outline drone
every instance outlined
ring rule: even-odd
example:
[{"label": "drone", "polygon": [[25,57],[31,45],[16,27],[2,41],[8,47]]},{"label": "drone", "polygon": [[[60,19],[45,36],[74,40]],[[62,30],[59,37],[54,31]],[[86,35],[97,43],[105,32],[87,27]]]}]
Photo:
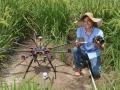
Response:
[{"label": "drone", "polygon": [[[38,66],[40,66],[40,62],[39,64],[40,60],[42,62],[46,62],[46,60],[47,60],[54,72],[55,78],[56,80],[56,67],[52,64],[52,60],[53,58],[52,53],[69,53],[72,51],[69,49],[66,50],[62,51],[64,50],[60,51],[62,50],[56,51],[52,50],[66,45],[69,43],[67,43],[60,45],[49,48],[48,45],[50,42],[46,43],[47,44],[42,44],[43,38],[44,37],[40,36],[36,38],[38,39],[37,40],[32,38],[30,39],[34,42],[35,46],[36,47],[29,48],[29,50],[19,50],[12,48],[6,49],[6,51],[11,52],[15,52],[13,51],[18,52],[27,52],[31,54],[29,56],[23,55],[21,55],[21,58],[22,62],[18,63],[16,66],[20,64],[26,60],[26,59],[30,57],[30,61],[23,77],[24,80],[26,76],[26,75],[28,72],[32,64],[32,63],[36,63],[37,61]],[[14,43],[16,44],[24,46],[25,45],[18,43]],[[41,55],[42,59],[39,58]],[[5,49],[0,49],[3,50]]]}]

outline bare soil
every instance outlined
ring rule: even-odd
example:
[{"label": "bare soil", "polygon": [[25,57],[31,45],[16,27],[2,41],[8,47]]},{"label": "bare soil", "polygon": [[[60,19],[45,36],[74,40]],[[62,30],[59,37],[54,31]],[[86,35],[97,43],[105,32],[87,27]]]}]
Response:
[{"label": "bare soil", "polygon": [[[82,75],[77,77],[77,76],[74,75],[74,72],[72,66],[69,66],[65,64],[65,63],[61,61],[59,55],[56,55],[57,59],[56,57],[52,62],[54,66],[55,66],[57,71],[57,76],[55,80],[55,78],[53,70],[49,64],[48,63],[44,63],[39,66],[38,65],[37,63],[33,63],[30,68],[28,73],[27,74],[25,79],[28,80],[36,78],[38,83],[38,86],[41,80],[44,81],[42,76],[43,72],[47,72],[49,76],[50,80],[46,80],[52,82],[52,90],[93,90],[93,87],[91,79],[90,80],[89,75],[88,68],[83,69],[82,71]],[[23,80],[23,76],[26,70],[31,59],[32,58],[29,58],[25,61],[21,63],[21,58],[20,60],[21,55],[29,55],[29,53],[23,52],[16,52],[15,54],[11,56],[12,62],[2,73],[1,77],[1,81],[5,81],[4,80],[9,84],[13,83],[15,79],[17,84]],[[33,46],[33,43],[30,41],[26,41],[24,44],[29,47]],[[19,45],[18,50],[26,50],[27,48]],[[72,59],[70,54],[68,54],[67,56],[68,62],[71,58]]]}]

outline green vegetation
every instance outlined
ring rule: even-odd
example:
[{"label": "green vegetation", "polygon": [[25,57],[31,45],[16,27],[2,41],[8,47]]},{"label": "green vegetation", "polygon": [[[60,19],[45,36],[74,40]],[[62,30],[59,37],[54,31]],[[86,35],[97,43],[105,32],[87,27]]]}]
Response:
[{"label": "green vegetation", "polygon": [[[53,38],[54,39],[58,41],[60,37],[61,38],[64,39],[68,33],[70,31],[75,32],[75,26],[74,21],[76,21],[81,15],[87,11],[93,12],[94,16],[97,17],[101,17],[103,20],[103,24],[100,28],[104,31],[106,44],[106,49],[104,50],[102,59],[103,61],[102,65],[103,67],[103,72],[109,73],[111,70],[118,74],[117,77],[113,78],[114,79],[112,84],[115,89],[118,90],[119,86],[119,82],[120,64],[120,52],[119,54],[120,48],[120,20],[120,10],[119,12],[120,6],[120,1],[118,0],[0,0],[0,48],[7,48],[12,46],[13,42],[17,40],[21,40],[26,38],[34,31],[36,31],[39,35],[46,36],[52,36]],[[100,90],[106,89],[106,90],[110,89],[109,85],[110,84],[106,83],[102,86],[104,87]],[[0,61],[4,59],[2,58],[5,57],[3,52],[0,52]]]},{"label": "green vegetation", "polygon": [[50,81],[49,83],[47,79],[46,84],[45,86],[43,82],[37,82],[37,80],[30,80],[26,81],[28,80],[24,81],[26,80],[23,81],[18,83],[15,81],[9,85],[8,86],[7,82],[2,82],[0,85],[0,90],[51,90],[51,84]]}]

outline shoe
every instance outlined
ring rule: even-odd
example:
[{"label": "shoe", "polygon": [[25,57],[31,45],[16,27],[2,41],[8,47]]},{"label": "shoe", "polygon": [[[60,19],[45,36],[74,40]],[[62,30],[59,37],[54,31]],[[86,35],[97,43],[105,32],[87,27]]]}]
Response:
[{"label": "shoe", "polygon": [[76,70],[75,72],[75,76],[80,76],[80,70]]},{"label": "shoe", "polygon": [[99,79],[100,79],[101,76],[99,75],[95,76],[92,77],[96,80]]},{"label": "shoe", "polygon": [[[99,76],[93,76],[94,80],[97,80],[101,78],[100,74]],[[88,77],[91,78],[91,75]]]}]

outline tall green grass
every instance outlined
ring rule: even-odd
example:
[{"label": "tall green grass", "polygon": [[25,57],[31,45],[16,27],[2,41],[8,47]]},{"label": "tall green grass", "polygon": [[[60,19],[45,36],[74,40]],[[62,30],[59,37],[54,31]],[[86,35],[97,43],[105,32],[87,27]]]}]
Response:
[{"label": "tall green grass", "polygon": [[[83,14],[88,11],[93,12],[94,16],[97,17],[101,17],[103,20],[103,24],[100,28],[104,31],[106,44],[106,48],[103,52],[102,58],[103,62],[102,67],[103,67],[103,71],[108,73],[112,70],[118,73],[119,75],[120,71],[120,52],[119,54],[120,48],[120,39],[119,41],[120,35],[120,10],[119,12],[120,6],[120,1],[118,0],[68,0],[18,0],[0,0],[0,48],[7,48],[11,46],[13,42],[14,41],[18,38],[24,38],[34,31],[35,31],[40,35],[44,36],[45,37],[50,36],[54,36],[51,38],[57,40],[57,44],[60,39],[61,38],[65,38],[69,31],[75,32],[75,25],[73,22],[77,20]],[[117,78],[114,84],[115,87],[119,86],[117,83]],[[0,54],[0,58],[4,57],[4,56],[1,52]]]},{"label": "tall green grass", "polygon": [[44,83],[42,81],[38,83],[40,84],[38,84],[37,80],[29,80],[31,81],[27,80],[23,80],[25,81],[22,81],[18,83],[15,81],[13,82],[15,83],[9,83],[9,84],[6,82],[4,82],[0,83],[0,90],[51,90],[51,83],[47,81],[46,80],[46,85],[44,85]]},{"label": "tall green grass", "polygon": [[0,47],[6,47],[10,46],[13,40],[20,37],[24,37],[34,31],[37,31],[38,34],[43,36],[47,36],[50,35],[54,37],[55,38],[62,37],[67,34],[68,28],[69,18],[70,12],[68,7],[64,0],[31,0],[33,1],[29,0],[0,0],[0,36],[1,43],[0,41]]}]

